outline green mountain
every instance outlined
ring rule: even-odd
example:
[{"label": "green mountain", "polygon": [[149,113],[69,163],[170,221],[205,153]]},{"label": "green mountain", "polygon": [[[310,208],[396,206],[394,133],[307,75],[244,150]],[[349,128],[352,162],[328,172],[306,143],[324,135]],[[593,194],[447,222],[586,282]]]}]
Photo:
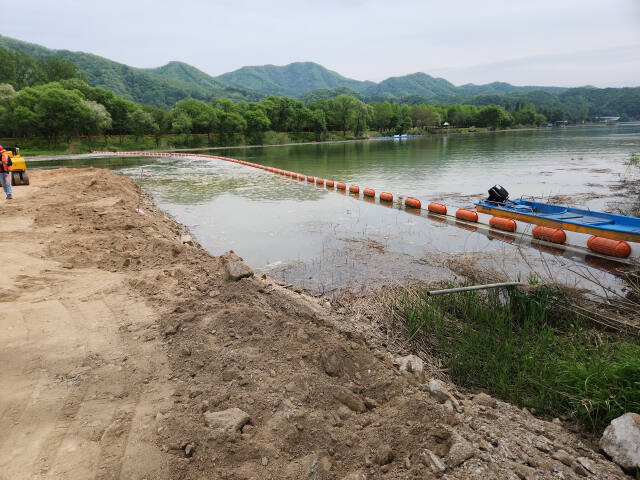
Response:
[{"label": "green mountain", "polygon": [[420,95],[427,98],[443,95],[455,92],[456,88],[452,83],[440,78],[435,78],[423,73],[416,73],[399,77],[392,77],[366,89],[365,94],[370,97],[389,98],[398,98],[410,95]]},{"label": "green mountain", "polygon": [[339,87],[346,87],[361,93],[368,88],[376,84],[372,82],[363,82],[346,78],[313,62],[297,62],[284,66],[277,66],[271,65],[243,67],[237,70],[221,75],[217,79],[227,84],[258,91],[270,95],[289,96],[296,97],[317,89],[331,89]]},{"label": "green mountain", "polygon": [[[300,62],[282,66],[249,66],[217,77],[213,77],[187,64],[175,61],[161,67],[149,69],[135,68],[88,53],[54,50],[0,35],[0,47],[19,54],[27,54],[36,59],[62,58],[72,62],[93,87],[100,87],[139,103],[169,108],[182,99],[190,97],[207,101],[214,97],[253,101],[268,95],[297,97],[306,102],[334,97],[346,93],[368,102],[387,100],[415,105],[420,103],[463,104],[513,106],[519,103],[534,103],[538,109],[545,108],[546,116],[560,115],[560,111],[569,112],[576,118],[600,115],[623,115],[627,118],[640,118],[640,88],[601,89],[590,87],[573,88],[524,86],[515,86],[502,82],[480,85],[468,84],[457,87],[446,80],[421,73],[389,78],[379,83],[349,79],[312,62]],[[0,65],[0,82],[19,83],[16,76],[33,78],[33,59],[23,62],[24,71],[11,71],[10,61]],[[53,69],[60,66],[51,61]]]},{"label": "green mountain", "polygon": [[494,82],[492,83],[483,85],[467,84],[460,86],[456,88],[456,93],[463,95],[475,95],[490,94],[494,93],[499,94],[505,93],[520,92],[543,91],[549,93],[558,94],[568,89],[564,87],[550,87],[528,86],[516,86],[503,82]]},{"label": "green mountain", "polygon": [[253,92],[234,86],[228,86],[191,66],[174,61],[158,69],[143,69],[132,67],[91,54],[64,50],[54,50],[2,36],[0,36],[0,46],[19,53],[26,53],[36,58],[42,58],[55,55],[73,62],[86,77],[91,86],[103,88],[123,97],[144,104],[154,105],[164,108],[169,108],[182,99],[190,97],[207,101],[214,97],[228,98],[234,100],[257,100],[263,96],[257,92]]}]

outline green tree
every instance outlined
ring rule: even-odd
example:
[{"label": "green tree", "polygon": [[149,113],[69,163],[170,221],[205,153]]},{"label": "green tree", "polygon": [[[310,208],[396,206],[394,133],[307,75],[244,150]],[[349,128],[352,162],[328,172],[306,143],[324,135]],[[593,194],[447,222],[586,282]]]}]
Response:
[{"label": "green tree", "polygon": [[104,106],[94,101],[88,100],[84,100],[88,115],[85,124],[85,133],[90,134],[102,134],[111,127],[112,120],[110,115]]},{"label": "green tree", "polygon": [[132,132],[135,136],[136,142],[140,136],[147,134],[157,134],[159,127],[151,114],[140,108],[130,114],[130,123],[132,130]]},{"label": "green tree", "polygon": [[355,137],[360,137],[364,131],[366,131],[371,120],[372,110],[370,106],[363,103],[358,100],[354,107],[352,118],[352,127]]},{"label": "green tree", "polygon": [[424,129],[438,125],[442,122],[440,114],[436,108],[423,104],[414,106],[411,109],[411,115],[413,126]]},{"label": "green tree", "polygon": [[239,113],[233,112],[224,112],[221,118],[219,130],[221,135],[222,141],[228,144],[233,143],[234,134],[243,134],[247,128],[247,122]]},{"label": "green tree", "polygon": [[478,112],[475,119],[475,123],[479,126],[484,127],[489,127],[493,129],[503,126],[507,126],[511,120],[510,115],[501,107],[497,105],[489,105],[481,108]]},{"label": "green tree", "polygon": [[246,121],[246,129],[249,142],[253,144],[259,144],[263,143],[265,130],[266,131],[270,128],[271,122],[262,108],[256,106],[246,111],[244,117]]},{"label": "green tree", "polygon": [[342,131],[346,136],[346,132],[351,126],[355,109],[358,101],[353,97],[346,95],[340,95],[332,99],[328,100],[329,112],[329,123],[337,129]]},{"label": "green tree", "polygon": [[209,133],[217,129],[219,121],[218,114],[218,110],[211,105],[199,100],[189,98],[180,101],[174,105],[169,114],[171,118],[183,113],[189,117],[191,121],[191,133]]},{"label": "green tree", "polygon": [[377,102],[372,105],[373,109],[372,118],[372,126],[381,132],[384,132],[390,128],[393,115],[393,111],[390,102]]}]

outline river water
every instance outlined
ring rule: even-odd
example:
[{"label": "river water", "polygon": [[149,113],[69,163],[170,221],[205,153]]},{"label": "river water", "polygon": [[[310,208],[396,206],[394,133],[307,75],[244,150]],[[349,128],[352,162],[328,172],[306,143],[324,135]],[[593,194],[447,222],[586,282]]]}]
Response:
[{"label": "river water", "polygon": [[[578,266],[566,258],[512,245],[518,243],[488,235],[486,231],[475,232],[395,208],[390,208],[255,169],[213,159],[161,159],[146,158],[91,161],[95,166],[105,165],[136,180],[155,197],[158,206],[189,227],[199,242],[215,255],[232,249],[254,268],[320,293],[330,294],[343,287],[359,288],[403,281],[408,278],[454,281],[470,264],[512,278],[527,276],[532,270],[569,283],[580,284],[586,272],[575,274],[575,268],[587,268],[586,276],[609,275],[578,261]],[[628,172],[629,153],[640,151],[640,124],[615,125],[427,137],[404,140],[376,140],[361,142],[218,150],[209,153],[240,159],[333,180],[420,199],[424,205],[430,201],[441,201],[450,208],[473,207],[473,202],[486,196],[487,189],[496,183],[507,187],[512,198],[529,197],[605,210],[612,199],[611,188]]]}]

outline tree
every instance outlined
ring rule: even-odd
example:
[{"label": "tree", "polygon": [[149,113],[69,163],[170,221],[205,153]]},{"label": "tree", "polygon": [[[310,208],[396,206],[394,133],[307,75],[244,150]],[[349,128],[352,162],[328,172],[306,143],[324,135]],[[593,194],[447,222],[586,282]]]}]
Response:
[{"label": "tree", "polygon": [[245,112],[246,128],[249,142],[253,144],[259,144],[263,143],[264,137],[264,132],[267,131],[271,124],[271,122],[262,108],[255,106],[254,108],[250,109]]},{"label": "tree", "polygon": [[390,128],[390,125],[393,114],[392,108],[390,102],[378,102],[373,104],[372,124],[375,128],[381,132],[383,132]]},{"label": "tree", "polygon": [[340,95],[328,101],[329,111],[329,121],[337,130],[342,130],[345,135],[351,124],[354,113],[354,111],[358,101],[353,97],[346,95]]},{"label": "tree", "polygon": [[354,132],[354,137],[360,137],[364,131],[368,128],[368,125],[371,120],[372,108],[364,103],[357,100],[353,110],[352,119],[352,128]]},{"label": "tree", "polygon": [[43,81],[48,83],[68,79],[76,78],[81,80],[85,78],[78,70],[75,64],[70,61],[58,56],[52,55],[38,61],[38,65],[42,71]]},{"label": "tree", "polygon": [[536,113],[535,106],[532,104],[528,104],[526,105],[518,105],[519,109],[512,115],[514,124],[519,125],[539,126],[547,120],[543,115]]},{"label": "tree", "polygon": [[191,133],[209,133],[217,129],[219,120],[218,115],[218,110],[211,105],[199,100],[189,98],[180,101],[174,105],[169,114],[171,118],[183,113],[189,117],[191,121]]},{"label": "tree", "polygon": [[96,102],[89,100],[83,100],[88,111],[88,114],[85,125],[85,133],[90,134],[101,134],[111,127],[112,120],[110,115],[104,106]]},{"label": "tree", "polygon": [[151,114],[139,108],[130,114],[130,124],[136,140],[137,141],[139,137],[145,134],[157,134],[159,127]]},{"label": "tree", "polygon": [[311,113],[310,125],[309,127],[314,133],[320,134],[326,131],[327,127],[326,115],[323,109],[318,109],[316,110],[312,110]]},{"label": "tree", "polygon": [[224,112],[221,118],[219,130],[220,130],[222,140],[226,143],[232,143],[234,133],[244,133],[247,128],[247,122],[239,113],[233,112]]},{"label": "tree", "polygon": [[500,126],[507,126],[511,120],[510,115],[501,107],[497,105],[489,105],[481,108],[478,112],[476,116],[475,122],[478,126],[487,127],[494,129]]},{"label": "tree", "polygon": [[430,106],[422,104],[423,105],[417,105],[411,108],[411,115],[413,126],[424,129],[438,125],[442,122],[439,112],[434,108]]}]

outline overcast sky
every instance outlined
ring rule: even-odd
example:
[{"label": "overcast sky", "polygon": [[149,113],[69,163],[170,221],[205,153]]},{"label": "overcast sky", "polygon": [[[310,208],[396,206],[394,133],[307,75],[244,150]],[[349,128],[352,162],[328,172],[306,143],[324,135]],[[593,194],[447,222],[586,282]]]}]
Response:
[{"label": "overcast sky", "polygon": [[90,0],[0,0],[2,19],[0,34],[52,48],[90,52],[131,66],[156,67],[173,60],[186,62],[212,75],[218,75],[248,65],[283,65],[296,61],[314,61],[350,78],[375,81],[419,71],[446,78],[456,84],[504,81],[517,85],[600,86],[640,86],[640,0],[386,0],[205,1],[129,0],[94,1]]}]

